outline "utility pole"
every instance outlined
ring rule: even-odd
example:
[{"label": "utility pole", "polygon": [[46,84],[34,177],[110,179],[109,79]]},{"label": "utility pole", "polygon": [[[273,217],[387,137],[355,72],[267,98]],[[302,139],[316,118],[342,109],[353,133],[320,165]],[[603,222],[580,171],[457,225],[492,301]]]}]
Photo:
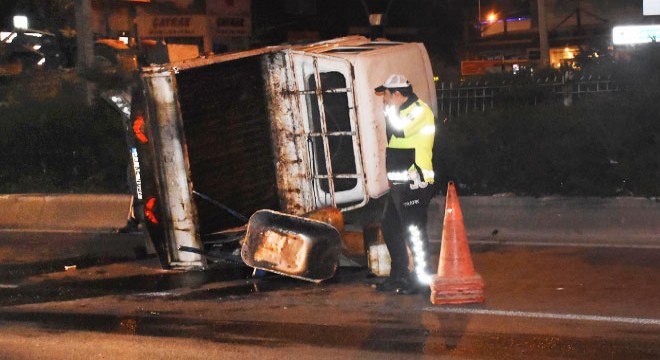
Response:
[{"label": "utility pole", "polygon": [[482,19],[481,12],[481,0],[478,0],[478,25],[480,28],[481,22],[481,17]]},{"label": "utility pole", "polygon": [[540,55],[541,67],[546,67],[550,66],[549,51],[548,31],[546,19],[545,0],[538,0],[538,25],[539,31],[540,51]]},{"label": "utility pole", "polygon": [[91,17],[92,17],[91,0],[75,0],[74,3],[75,9],[76,31],[77,58],[76,67],[79,72],[91,68],[93,64],[94,51],[93,46],[93,33]]}]

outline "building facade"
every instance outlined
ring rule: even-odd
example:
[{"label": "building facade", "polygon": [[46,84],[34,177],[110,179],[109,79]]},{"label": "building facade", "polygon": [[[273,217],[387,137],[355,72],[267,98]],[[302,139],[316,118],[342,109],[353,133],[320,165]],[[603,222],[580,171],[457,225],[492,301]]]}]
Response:
[{"label": "building facade", "polygon": [[94,34],[96,38],[121,39],[129,45],[137,45],[145,41],[163,42],[169,44],[194,44],[198,46],[201,53],[233,51],[247,49],[252,31],[252,21],[251,0],[208,0],[204,1],[186,0],[171,1],[155,0],[128,0],[122,1],[92,0]]},{"label": "building facade", "polygon": [[[620,1],[616,2],[606,2],[595,0],[531,0],[528,9],[521,9],[513,14],[499,13],[496,8],[468,9],[466,17],[475,19],[465,23],[464,41],[459,51],[462,62],[462,76],[468,76],[489,73],[510,72],[520,67],[539,65],[541,58],[541,37],[547,34],[549,65],[554,68],[565,66],[574,66],[576,57],[581,54],[612,51],[612,29],[618,25],[642,24],[651,20],[643,15],[641,3]],[[539,1],[544,1],[544,6],[539,6]],[[545,22],[545,30],[539,27]]]}]

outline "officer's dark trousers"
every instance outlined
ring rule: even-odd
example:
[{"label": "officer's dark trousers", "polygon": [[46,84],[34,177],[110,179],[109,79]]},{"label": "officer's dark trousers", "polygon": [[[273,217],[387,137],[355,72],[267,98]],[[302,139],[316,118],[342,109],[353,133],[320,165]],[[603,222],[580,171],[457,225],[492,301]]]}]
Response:
[{"label": "officer's dark trousers", "polygon": [[[435,192],[435,187],[431,184],[425,188],[420,188],[412,190],[408,184],[392,185],[388,196],[383,215],[381,227],[384,239],[391,257],[391,267],[390,278],[401,280],[417,280],[415,274],[409,272],[409,259],[406,246],[410,247],[414,259],[424,258],[426,265],[424,271],[428,273],[430,266],[430,257],[428,253],[428,237],[426,229],[427,219],[427,212],[430,201]],[[411,238],[411,226],[415,227],[420,230],[421,250],[419,246],[415,247],[422,254],[417,254],[413,249],[415,248]]]}]

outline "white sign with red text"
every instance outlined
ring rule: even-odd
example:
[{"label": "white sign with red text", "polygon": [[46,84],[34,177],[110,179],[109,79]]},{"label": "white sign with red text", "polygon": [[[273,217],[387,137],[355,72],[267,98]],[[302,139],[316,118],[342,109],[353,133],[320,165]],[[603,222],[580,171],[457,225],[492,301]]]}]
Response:
[{"label": "white sign with red text", "polygon": [[167,16],[139,16],[135,19],[138,29],[138,33],[140,37],[202,37],[206,35],[208,31],[208,17],[204,15],[169,15]]}]

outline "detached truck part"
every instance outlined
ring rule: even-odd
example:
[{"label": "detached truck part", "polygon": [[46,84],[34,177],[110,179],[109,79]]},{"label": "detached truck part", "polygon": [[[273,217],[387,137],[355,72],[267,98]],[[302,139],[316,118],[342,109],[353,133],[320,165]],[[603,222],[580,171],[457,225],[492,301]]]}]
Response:
[{"label": "detached truck part", "polygon": [[135,139],[137,155],[136,178],[141,180],[136,187],[143,203],[146,226],[164,268],[201,268],[207,266],[204,255],[178,250],[182,248],[201,248],[210,235],[231,233],[233,229],[246,225],[244,220],[260,210],[269,209],[281,214],[300,216],[322,208],[333,207],[345,212],[360,208],[388,191],[384,154],[386,139],[382,103],[372,92],[390,73],[402,73],[411,81],[417,94],[436,111],[435,85],[427,52],[422,44],[393,42],[385,40],[373,41],[361,36],[352,36],[307,45],[277,46],[190,60],[142,69],[138,90],[132,95],[131,134]]}]

